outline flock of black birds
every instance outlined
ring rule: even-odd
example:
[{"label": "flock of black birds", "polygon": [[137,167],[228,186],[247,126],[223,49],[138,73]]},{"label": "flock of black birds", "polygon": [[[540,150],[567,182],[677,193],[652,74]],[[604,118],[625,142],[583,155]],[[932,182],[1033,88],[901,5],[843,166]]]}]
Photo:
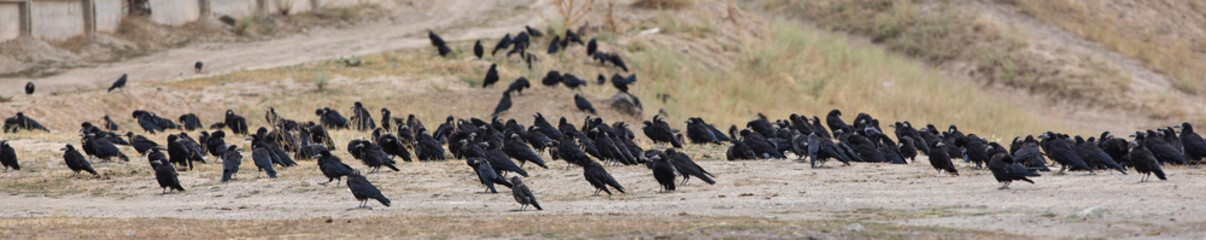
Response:
[{"label": "flock of black birds", "polygon": [[[523,167],[528,163],[547,170],[555,159],[580,168],[595,194],[627,191],[605,166],[642,165],[649,169],[663,192],[674,191],[693,177],[708,184],[716,184],[715,177],[680,150],[686,145],[727,145],[727,161],[795,158],[819,169],[831,158],[850,166],[851,162],[909,164],[924,154],[936,172],[958,176],[960,170],[952,163],[956,158],[974,164],[973,171],[987,167],[1005,190],[1013,180],[1031,182],[1048,168],[1047,158],[1061,165],[1060,171],[1118,171],[1126,175],[1129,168],[1143,175],[1141,182],[1153,174],[1161,180],[1167,179],[1160,166],[1197,164],[1206,154],[1206,143],[1190,124],[1136,132],[1129,141],[1106,132],[1086,139],[1052,132],[1012,139],[1008,148],[974,134],[965,134],[953,125],[941,132],[932,124],[917,129],[908,121],[893,123],[894,140],[880,127],[880,121],[863,112],[857,115],[852,124],[845,123],[840,110],[831,110],[824,119],[793,114],[786,119],[772,120],[761,114],[741,128],[731,125],[725,133],[698,116],[685,120],[686,132],[673,128],[661,114],[643,123],[639,131],[656,145],[646,149],[637,144],[637,135],[626,122],[605,122],[587,99],[576,93],[574,97],[576,109],[590,113],[578,127],[562,116],[555,127],[542,113],[535,113],[530,127],[498,115],[511,107],[510,95],[530,86],[526,78],[518,78],[503,94],[502,100],[489,119],[448,117],[433,129],[429,129],[413,113],[402,119],[382,107],[379,123],[361,102],[353,103],[350,119],[331,108],[316,109],[317,122],[284,119],[271,106],[264,112],[267,125],[250,132],[246,119],[229,109],[223,120],[206,128],[194,113],[185,114],[172,121],[149,111],[135,110],[131,116],[145,134],[156,135],[169,132],[164,145],[132,132],[118,135],[119,126],[105,115],[100,126],[84,121],[80,130],[82,153],[69,143],[61,149],[68,169],[97,175],[88,157],[108,162],[114,160],[130,161],[118,146],[128,146],[147,158],[162,191],[184,191],[176,171],[192,171],[195,164],[220,159],[222,166],[221,182],[236,180],[245,153],[250,152],[255,167],[269,178],[277,178],[279,169],[297,166],[296,160],[315,160],[322,175],[330,181],[344,181],[363,208],[370,199],[389,207],[391,201],[358,170],[331,153],[338,149],[329,131],[340,130],[372,132],[368,138],[351,140],[344,149],[373,173],[383,168],[400,172],[397,158],[405,162],[464,159],[487,193],[497,193],[496,184],[509,188],[522,209],[529,205],[542,210],[531,189],[521,179],[532,175]],[[543,33],[529,27],[512,37],[509,33],[496,46],[491,54],[510,48],[506,55],[518,54],[528,63],[535,59],[527,50],[533,38],[543,37]],[[5,120],[5,132],[50,131],[21,112]],[[570,74],[550,71],[541,84],[552,87],[562,83],[574,90],[587,83]],[[16,152],[7,141],[0,141],[0,161],[6,169],[20,170]],[[627,71],[627,67],[617,55],[598,52],[595,39],[585,44],[591,56]],[[551,41],[548,53],[566,50],[570,43],[583,43],[571,30]],[[609,80],[624,95],[636,80],[635,74],[625,77],[616,74]],[[434,31],[428,34],[439,55],[448,55],[452,50]],[[226,142],[227,131],[250,142],[250,151]],[[499,81],[495,64],[490,67],[483,88]],[[124,87],[127,77],[123,75],[108,91]],[[473,48],[479,59],[485,52],[479,39]],[[201,131],[195,139],[185,131]],[[607,81],[600,73],[599,83]]]}]

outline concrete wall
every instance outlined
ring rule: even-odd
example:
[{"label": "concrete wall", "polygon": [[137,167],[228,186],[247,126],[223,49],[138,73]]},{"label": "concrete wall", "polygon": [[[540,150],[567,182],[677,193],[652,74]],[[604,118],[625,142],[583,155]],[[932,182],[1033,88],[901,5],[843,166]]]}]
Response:
[{"label": "concrete wall", "polygon": [[156,23],[173,26],[182,25],[186,23],[198,20],[201,12],[199,1],[195,0],[149,0],[151,11],[151,20]]},{"label": "concrete wall", "polygon": [[38,1],[32,1],[31,9],[32,36],[48,40],[62,40],[85,33],[84,11],[82,2],[78,0],[42,0]]},{"label": "concrete wall", "polygon": [[10,2],[0,2],[0,42],[7,41],[19,37],[21,33],[20,3]]},{"label": "concrete wall", "polygon": [[210,11],[212,16],[219,16],[228,15],[236,19],[240,19],[247,16],[250,16],[256,13],[257,5],[256,0],[209,0]]},{"label": "concrete wall", "polygon": [[122,5],[125,0],[94,0],[95,4],[96,20],[96,30],[99,32],[115,32],[120,24],[123,16],[123,9]]}]

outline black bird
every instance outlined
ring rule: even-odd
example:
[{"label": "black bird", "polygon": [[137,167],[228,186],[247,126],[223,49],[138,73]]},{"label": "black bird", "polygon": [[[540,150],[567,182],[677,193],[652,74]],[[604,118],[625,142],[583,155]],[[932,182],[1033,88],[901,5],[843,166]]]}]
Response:
[{"label": "black bird", "polygon": [[598,48],[598,46],[595,38],[592,38],[587,44],[586,51],[588,56],[594,56],[594,55]]},{"label": "black bird", "polygon": [[1111,156],[1100,148],[1095,144],[1091,142],[1087,142],[1080,136],[1075,136],[1076,144],[1076,152],[1083,160],[1093,168],[1104,167],[1117,170],[1118,171],[1125,175],[1127,174],[1124,168],[1113,160]]},{"label": "black bird", "polygon": [[196,73],[200,73],[201,72],[203,67],[203,63],[201,61],[197,61],[194,65],[194,68]]},{"label": "black bird", "polygon": [[997,181],[1003,183],[1003,186],[997,189],[1008,189],[1008,185],[1015,180],[1025,181],[1033,184],[1034,182],[1026,177],[1037,177],[1041,175],[1023,166],[1019,163],[1013,161],[1013,157],[1001,146],[994,142],[989,144],[986,151],[994,156],[988,161],[988,167]]},{"label": "black bird", "polygon": [[[940,173],[943,171],[949,172],[951,174],[955,176],[959,175],[957,170],[953,164],[950,157],[946,151],[932,151],[929,158],[932,167]],[[946,147],[944,142],[935,142],[932,147],[938,149],[942,149]]]},{"label": "black bird", "polygon": [[522,91],[525,89],[530,88],[530,84],[529,80],[524,77],[519,77],[519,78],[515,80],[512,84],[511,83],[506,91],[511,92],[516,92],[522,95]]},{"label": "black bird", "polygon": [[575,33],[568,29],[567,29],[565,34],[564,41],[564,42],[568,43],[566,44],[567,46],[569,42],[572,42],[577,43],[581,45],[584,44],[584,43],[578,34]]},{"label": "black bird", "polygon": [[499,76],[497,69],[497,65],[496,64],[492,64],[490,68],[488,70],[483,81],[482,87],[485,88],[498,82],[500,77]]},{"label": "black bird", "polygon": [[505,91],[504,90],[503,95],[491,116],[497,116],[501,113],[510,109],[512,105],[512,102],[510,97],[510,93],[509,91]]},{"label": "black bird", "polygon": [[1094,169],[1088,166],[1075,150],[1073,144],[1070,140],[1060,139],[1051,132],[1047,132],[1038,137],[1044,140],[1040,144],[1045,149],[1043,149],[1052,160],[1062,164],[1061,173],[1069,168],[1072,170],[1087,170],[1094,174]]},{"label": "black bird", "polygon": [[1195,131],[1190,123],[1185,122],[1180,125],[1181,131],[1180,139],[1183,145],[1184,151],[1187,158],[1194,161],[1200,161],[1204,158],[1206,158],[1206,141],[1198,134]]},{"label": "black bird", "polygon": [[551,55],[557,53],[560,49],[559,50],[560,45],[558,43],[560,42],[560,38],[559,36],[555,36],[553,40],[550,43],[547,49],[547,54]]},{"label": "black bird", "polygon": [[252,155],[253,161],[258,171],[264,171],[269,178],[276,178],[276,172],[273,166],[272,153],[270,153],[268,149],[263,146],[257,141],[252,143]]},{"label": "black bird", "polygon": [[332,181],[338,180],[342,180],[343,177],[355,173],[355,170],[342,162],[339,158],[333,155],[327,150],[321,150],[317,156],[317,165],[324,176],[328,177],[328,182],[320,183],[324,185]]},{"label": "black bird", "polygon": [[[364,164],[373,170],[369,172],[374,172],[383,166],[395,171],[401,171],[394,165],[396,163],[390,158],[388,154],[381,150],[380,146],[377,145],[370,142],[364,141],[357,145],[360,150],[360,158]],[[352,151],[353,147],[349,147],[349,151]]]},{"label": "black bird", "polygon": [[605,192],[610,195],[612,194],[607,187],[611,186],[621,193],[625,193],[624,188],[616,181],[612,175],[608,173],[602,165],[595,161],[587,159],[584,163],[581,163],[584,172],[583,175],[588,182],[596,189],[594,195],[598,195],[600,191]]},{"label": "black bird", "polygon": [[193,168],[192,163],[194,154],[198,154],[202,155],[205,153],[193,153],[194,149],[189,147],[186,140],[180,139],[178,135],[169,135],[168,138],[168,147],[167,147],[169,163],[179,164],[183,166],[188,166],[190,170]]},{"label": "black bird", "polygon": [[1167,180],[1165,175],[1161,168],[1160,164],[1156,159],[1153,153],[1137,142],[1133,142],[1129,144],[1130,150],[1128,155],[1132,165],[1134,167],[1135,171],[1142,175],[1141,182],[1146,182],[1153,173],[1161,180]]},{"label": "black bird", "polygon": [[480,39],[475,42],[473,49],[475,55],[479,60],[482,59],[484,52],[484,48]]},{"label": "black bird", "polygon": [[[831,132],[834,132],[840,129],[842,130],[846,130],[850,128],[845,122],[841,120],[841,114],[842,114],[840,110],[835,109],[830,111],[827,115],[826,119],[826,123],[827,123]],[[835,133],[834,136],[839,135]]]},{"label": "black bird", "polygon": [[226,110],[225,117],[224,121],[225,125],[231,129],[232,133],[242,135],[248,135],[249,133],[248,126],[244,117],[238,115],[233,112],[233,110]]},{"label": "black bird", "polygon": [[596,79],[596,83],[599,85],[602,85],[606,83],[608,79],[602,74],[598,74]]},{"label": "black bird", "polygon": [[195,114],[190,113],[182,115],[178,118],[178,121],[183,128],[187,131],[191,131],[199,129],[203,129],[204,127],[200,120]]},{"label": "black bird", "polygon": [[1160,136],[1161,133],[1153,130],[1149,130],[1144,134],[1136,133],[1136,140],[1143,144],[1146,149],[1152,152],[1156,159],[1162,163],[1183,164],[1189,164],[1184,153]]},{"label": "black bird", "polygon": [[14,149],[9,145],[7,140],[0,140],[0,165],[4,166],[6,173],[10,168],[13,170],[20,170],[17,157]]},{"label": "black bird", "polygon": [[512,184],[508,182],[495,171],[487,159],[478,157],[466,158],[466,162],[469,166],[474,167],[475,173],[478,177],[481,184],[483,184],[487,189],[483,192],[494,193],[498,193],[493,184],[499,184],[509,188],[513,188]]},{"label": "black bird", "polygon": [[675,191],[675,182],[676,172],[678,172],[665,154],[653,154],[651,161],[653,173],[655,178],[661,187],[663,192],[670,192]]},{"label": "black bird", "polygon": [[562,75],[561,79],[563,84],[569,88],[571,89],[575,89],[575,90],[582,86],[586,86],[587,84],[588,83],[572,74],[567,73]]},{"label": "black bird", "polygon": [[127,162],[129,161],[128,157],[123,153],[111,142],[106,138],[97,136],[93,134],[88,134],[84,144],[86,148],[92,148],[95,152],[96,157],[103,159],[107,161],[115,157]]},{"label": "black bird", "polygon": [[696,177],[709,184],[715,184],[715,181],[710,177],[715,177],[689,158],[690,157],[685,154],[672,149],[669,149],[664,152],[670,159],[670,163],[672,163],[676,169],[684,178],[681,184],[685,185],[692,176]]},{"label": "black bird", "polygon": [[111,131],[118,131],[118,125],[114,122],[113,122],[107,114],[103,118],[104,122],[103,124],[105,129]]},{"label": "black bird", "polygon": [[512,44],[512,39],[510,33],[507,33],[495,46],[492,51],[492,56],[497,54],[497,52],[508,47]]},{"label": "black bird", "polygon": [[116,82],[114,82],[108,90],[108,92],[111,92],[116,89],[121,88],[125,86],[127,81],[127,74],[123,74]]},{"label": "black bird", "polygon": [[242,156],[237,150],[237,146],[230,146],[223,152],[222,156],[223,174],[221,178],[221,182],[226,182],[232,179],[235,174],[237,173],[242,162]]},{"label": "black bird", "polygon": [[534,195],[531,191],[522,181],[519,177],[515,176],[511,177],[512,190],[513,196],[518,203],[521,204],[521,211],[525,209],[528,205],[532,205],[534,207],[538,210],[543,210],[541,206],[538,203]]},{"label": "black bird", "polygon": [[504,143],[503,150],[509,156],[519,161],[521,166],[528,162],[532,162],[537,165],[546,169],[548,168],[543,159],[534,151],[525,144],[522,136],[513,132],[506,142]]},{"label": "black bird", "polygon": [[204,141],[208,151],[210,154],[216,157],[225,157],[225,152],[228,148],[228,147],[224,140],[225,132],[219,130],[214,132],[207,137],[202,136],[206,139]]},{"label": "black bird", "polygon": [[575,94],[574,97],[574,101],[576,106],[579,110],[588,112],[592,114],[597,114],[597,112],[593,107],[590,101],[586,99],[579,94]]},{"label": "black bird", "polygon": [[821,137],[815,132],[809,135],[807,142],[807,150],[810,160],[810,164],[813,169],[823,165],[829,158],[835,158],[849,166],[849,162],[852,160],[849,155],[830,140]]},{"label": "black bird", "polygon": [[686,135],[692,144],[721,144],[722,142],[704,121],[700,118],[693,117],[687,119],[687,133]]},{"label": "black bird", "polygon": [[628,85],[635,83],[637,79],[634,73],[626,77],[622,77],[618,74],[612,75],[611,81],[614,87],[615,87],[621,91],[627,93],[629,89]]},{"label": "black bird", "polygon": [[540,31],[529,26],[525,26],[525,29],[528,35],[539,38],[539,37],[543,37],[544,34]]},{"label": "black bird", "polygon": [[177,177],[177,173],[171,163],[161,162],[154,167],[156,179],[159,185],[164,191],[163,194],[173,190],[178,191],[185,191],[185,190],[180,183]]},{"label": "black bird", "polygon": [[554,70],[550,70],[546,75],[541,81],[542,85],[549,86],[551,87],[556,85],[562,83],[562,76],[558,71]]},{"label": "black bird", "polygon": [[33,82],[28,82],[25,87],[25,91],[27,95],[32,95],[35,91],[35,86]]},{"label": "black bird", "polygon": [[160,145],[152,141],[141,135],[136,135],[131,132],[127,132],[126,136],[129,140],[129,145],[134,148],[137,152],[141,154],[146,155],[149,150],[160,147]]},{"label": "black bird", "polygon": [[380,146],[383,152],[387,153],[388,155],[400,157],[403,161],[410,162],[412,161],[410,154],[403,142],[396,135],[390,134],[380,134],[381,129],[376,129],[374,133],[376,144]]},{"label": "black bird", "polygon": [[656,143],[670,143],[675,148],[682,148],[682,146],[678,139],[674,135],[675,131],[668,127],[670,126],[662,121],[661,115],[654,115],[653,122],[645,121],[643,123],[642,129],[645,135]]},{"label": "black bird", "polygon": [[92,167],[91,165],[81,153],[75,149],[72,145],[68,144],[63,148],[59,150],[64,151],[63,157],[69,169],[73,171],[75,174],[79,174],[80,171],[85,171],[90,173],[94,175],[98,174]]},{"label": "black bird", "polygon": [[390,200],[383,195],[378,188],[372,184],[362,175],[355,171],[353,174],[347,176],[348,180],[347,185],[355,198],[361,202],[360,208],[372,209],[366,206],[368,199],[374,199],[386,207],[390,206]]},{"label": "black bird", "polygon": [[438,52],[441,57],[446,56],[451,50],[446,44],[446,42],[438,35],[433,32],[434,31],[429,30],[429,38],[433,46],[436,47]]}]

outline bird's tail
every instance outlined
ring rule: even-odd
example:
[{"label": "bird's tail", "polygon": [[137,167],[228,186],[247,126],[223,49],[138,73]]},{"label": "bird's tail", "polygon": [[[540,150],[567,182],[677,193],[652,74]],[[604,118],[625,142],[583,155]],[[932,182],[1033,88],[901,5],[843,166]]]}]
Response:
[{"label": "bird's tail", "polygon": [[543,160],[539,158],[536,158],[530,161],[531,162],[543,168],[548,169],[548,167],[547,166]]},{"label": "bird's tail", "polygon": [[269,167],[264,169],[267,174],[269,177],[270,178],[276,178],[276,172],[273,168]]},{"label": "bird's tail", "polygon": [[1028,182],[1032,184],[1033,184],[1035,183],[1031,180],[1027,178],[1023,177],[1021,178],[1017,180],[1019,180]]},{"label": "bird's tail", "polygon": [[384,196],[380,194],[378,194],[373,198],[375,199],[383,205],[389,207],[391,202],[389,199]]},{"label": "bird's tail", "polygon": [[392,164],[385,164],[385,166],[397,172],[398,171],[399,171],[401,170]]},{"label": "bird's tail", "polygon": [[500,177],[501,178],[497,178],[493,181],[497,184],[505,186],[509,188],[513,188],[513,186],[511,183]]},{"label": "bird's tail", "polygon": [[680,141],[676,138],[671,138],[671,143],[674,148],[678,148],[681,149],[682,147],[682,145]]},{"label": "bird's tail", "polygon": [[697,176],[695,176],[708,184],[713,185],[716,183],[713,179],[708,176],[704,175],[705,174],[701,174]]},{"label": "bird's tail", "polygon": [[[623,187],[613,178],[609,178],[606,183],[608,183],[606,184],[615,188],[615,189],[621,193],[626,193]],[[606,192],[606,188],[604,188],[605,190]]]},{"label": "bird's tail", "polygon": [[234,171],[228,170],[224,170],[223,173],[222,177],[220,181],[222,182],[226,182],[230,180],[234,173]]},{"label": "bird's tail", "polygon": [[185,190],[180,184],[176,184],[172,186],[171,187],[179,191],[185,191]]},{"label": "bird's tail", "polygon": [[129,158],[126,155],[119,153],[119,158],[126,162],[129,162]]},{"label": "bird's tail", "polygon": [[543,210],[543,209],[539,204],[533,196],[531,199],[530,197],[531,202],[530,200],[531,205],[537,209],[538,210]]},{"label": "bird's tail", "polygon": [[[84,170],[94,175],[98,175],[98,172],[93,169],[94,168],[89,167],[87,168],[84,169]],[[1163,181],[1163,174],[1161,171],[1158,176],[1160,176]]]},{"label": "bird's tail", "polygon": [[1162,169],[1153,169],[1152,173],[1153,172],[1160,180],[1167,180],[1165,175]]}]

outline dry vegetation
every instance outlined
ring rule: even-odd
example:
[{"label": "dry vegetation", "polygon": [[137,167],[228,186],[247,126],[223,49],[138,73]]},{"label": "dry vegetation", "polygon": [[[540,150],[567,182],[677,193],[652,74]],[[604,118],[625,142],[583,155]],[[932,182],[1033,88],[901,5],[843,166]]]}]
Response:
[{"label": "dry vegetation", "polygon": [[695,0],[639,0],[633,4],[634,6],[646,8],[657,9],[680,9],[692,6],[695,2]]},{"label": "dry vegetation", "polygon": [[1206,46],[1206,33],[1202,32],[1202,26],[1206,25],[1206,4],[1200,1],[1081,1],[1059,0],[1000,0],[1000,2],[1016,6],[1025,13],[1045,22],[1054,24],[1143,63],[1149,67],[1172,77],[1174,87],[1182,91],[1193,94],[1200,94],[1206,91]]}]

